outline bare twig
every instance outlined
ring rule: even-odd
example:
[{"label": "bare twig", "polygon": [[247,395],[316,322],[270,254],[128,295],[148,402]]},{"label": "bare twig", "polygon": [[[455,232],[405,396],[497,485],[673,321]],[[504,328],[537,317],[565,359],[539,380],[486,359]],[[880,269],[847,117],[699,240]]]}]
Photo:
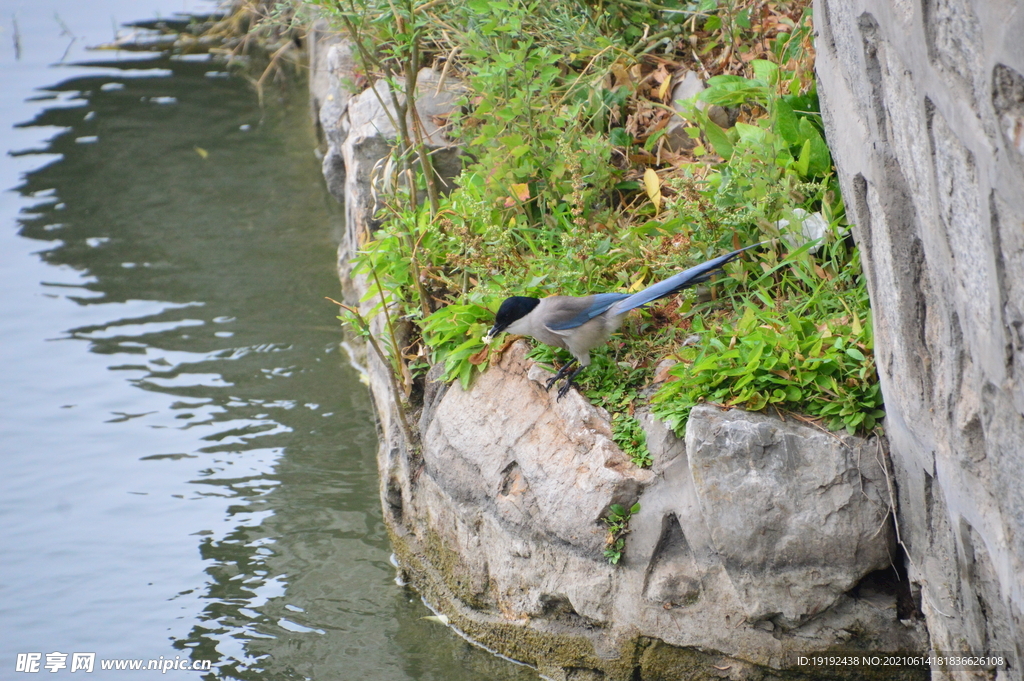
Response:
[{"label": "bare twig", "polygon": [[440,74],[435,92],[435,97],[440,95],[446,80],[446,78],[452,64],[461,48],[461,46],[455,46],[449,53],[445,59],[445,63]]},{"label": "bare twig", "polygon": [[414,441],[402,400],[393,366],[374,336],[368,322],[357,309],[328,297],[324,298],[349,312],[351,316],[355,319],[367,338],[373,350],[380,360],[388,370],[389,383],[403,433],[406,443],[410,450],[414,448]]},{"label": "bare twig", "polygon": [[445,1],[446,0],[430,0],[418,6],[413,9],[413,13],[417,14],[432,8],[437,5]]},{"label": "bare twig", "polygon": [[261,106],[263,102],[263,83],[273,68],[276,68],[278,59],[294,44],[290,41],[288,41],[275,51],[272,56],[268,65],[261,76],[255,83],[255,87],[257,91],[258,100]]}]

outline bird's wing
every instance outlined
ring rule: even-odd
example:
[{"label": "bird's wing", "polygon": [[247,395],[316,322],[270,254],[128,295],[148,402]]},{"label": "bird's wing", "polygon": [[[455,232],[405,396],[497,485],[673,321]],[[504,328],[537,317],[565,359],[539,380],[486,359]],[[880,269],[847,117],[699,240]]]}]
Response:
[{"label": "bird's wing", "polygon": [[718,269],[745,250],[761,245],[760,243],[728,253],[686,270],[660,282],[656,283],[641,291],[628,297],[616,306],[615,314],[622,314],[669,295],[679,290],[708,280]]},{"label": "bird's wing", "polygon": [[630,297],[630,294],[620,293],[605,293],[591,296],[581,297],[558,296],[547,298],[542,301],[547,309],[543,311],[545,320],[544,325],[552,331],[562,331],[579,327],[610,309],[616,303]]}]

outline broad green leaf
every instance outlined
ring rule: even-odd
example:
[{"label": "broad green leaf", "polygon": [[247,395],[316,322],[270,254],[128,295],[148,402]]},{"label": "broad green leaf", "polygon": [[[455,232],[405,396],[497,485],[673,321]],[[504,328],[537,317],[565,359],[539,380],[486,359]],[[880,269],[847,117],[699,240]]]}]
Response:
[{"label": "broad green leaf", "polygon": [[718,155],[727,160],[731,159],[733,152],[733,146],[726,133],[723,129],[714,123],[709,121],[705,131],[709,141],[712,145]]},{"label": "broad green leaf", "polygon": [[767,131],[757,126],[740,122],[736,122],[735,128],[741,140],[752,145],[765,145],[767,138]]},{"label": "broad green leaf", "polygon": [[807,177],[809,171],[811,156],[811,140],[805,139],[803,143],[799,156],[795,164],[795,169],[801,177]]},{"label": "broad green leaf", "polygon": [[810,142],[810,156],[808,170],[809,176],[823,175],[828,172],[832,165],[831,158],[827,145],[815,126],[806,118],[801,118],[798,125],[800,135]]},{"label": "broad green leaf", "polygon": [[784,100],[780,99],[775,103],[775,124],[774,128],[778,135],[790,145],[795,145],[801,143],[801,138],[798,131],[798,120],[790,104]]},{"label": "broad green leaf", "polygon": [[777,85],[779,78],[779,69],[778,65],[769,61],[760,59],[755,59],[750,62],[754,72],[755,79],[759,80],[770,86]]}]

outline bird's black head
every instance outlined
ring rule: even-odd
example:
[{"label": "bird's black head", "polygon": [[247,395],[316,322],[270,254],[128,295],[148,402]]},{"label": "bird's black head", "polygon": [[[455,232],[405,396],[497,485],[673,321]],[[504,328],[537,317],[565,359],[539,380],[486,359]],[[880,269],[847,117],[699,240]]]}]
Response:
[{"label": "bird's black head", "polygon": [[518,296],[513,296],[504,300],[497,313],[495,319],[495,323],[489,332],[488,337],[493,337],[505,330],[506,328],[532,311],[541,302],[538,298]]}]

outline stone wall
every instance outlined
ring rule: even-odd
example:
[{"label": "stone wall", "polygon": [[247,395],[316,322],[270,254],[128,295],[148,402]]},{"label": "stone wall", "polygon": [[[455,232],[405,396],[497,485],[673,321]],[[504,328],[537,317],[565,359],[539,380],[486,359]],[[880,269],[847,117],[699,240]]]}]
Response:
[{"label": "stone wall", "polygon": [[824,120],[871,293],[877,359],[887,413],[886,423],[898,482],[900,535],[909,554],[909,575],[918,588],[935,650],[1012,652],[1017,659],[1005,678],[1023,679],[1024,613],[1024,5],[1010,0],[816,0],[817,65]]}]

